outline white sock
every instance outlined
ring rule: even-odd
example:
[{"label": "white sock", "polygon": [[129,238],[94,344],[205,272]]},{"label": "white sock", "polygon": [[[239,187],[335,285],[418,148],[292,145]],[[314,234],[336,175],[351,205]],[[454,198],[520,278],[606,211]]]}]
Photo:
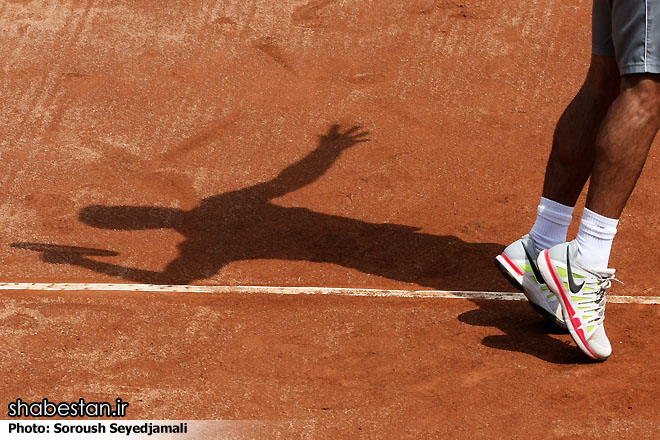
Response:
[{"label": "white sock", "polygon": [[568,229],[572,219],[573,208],[559,203],[543,197],[542,198],[537,210],[537,217],[535,223],[530,231],[530,235],[534,242],[537,252],[550,248],[566,241]]},{"label": "white sock", "polygon": [[613,219],[605,217],[585,208],[582,217],[576,240],[578,244],[578,251],[576,258],[580,265],[588,269],[606,269],[608,266],[609,258],[614,237],[617,231],[618,219]]}]

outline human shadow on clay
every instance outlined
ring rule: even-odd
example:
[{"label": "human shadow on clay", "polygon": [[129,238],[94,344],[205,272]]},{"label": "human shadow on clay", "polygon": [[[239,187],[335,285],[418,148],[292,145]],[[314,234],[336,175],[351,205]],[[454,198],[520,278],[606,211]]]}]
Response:
[{"label": "human shadow on clay", "polygon": [[[12,246],[40,252],[42,261],[55,264],[68,264],[134,282],[158,284],[188,284],[213,277],[226,265],[241,260],[271,259],[330,263],[393,280],[417,284],[432,289],[455,290],[503,290],[508,286],[492,264],[493,257],[501,252],[505,246],[495,243],[470,243],[451,235],[443,236],[420,232],[419,228],[397,224],[375,223],[312,211],[306,208],[278,206],[272,200],[304,187],[319,179],[348,148],[368,141],[367,134],[357,126],[344,131],[336,124],[325,135],[319,136],[318,146],[305,157],[289,166],[269,181],[206,198],[195,208],[188,211],[156,206],[90,206],[80,211],[79,218],[84,224],[101,229],[124,230],[173,229],[186,238],[178,246],[180,254],[161,271],[154,271],[100,261],[89,257],[117,255],[110,251],[33,243],[16,243]],[[500,348],[532,354],[540,357],[544,350],[541,346],[537,349],[527,347],[528,334],[506,319],[507,309],[502,307],[501,313],[490,313],[499,306],[493,302],[474,301],[481,309],[461,315],[461,320],[471,325],[498,327],[508,336]],[[541,345],[554,344],[553,340],[546,336]],[[484,341],[485,346],[492,342],[488,337]],[[438,212],[438,222],[443,222],[442,216]]]},{"label": "human shadow on clay", "polygon": [[212,277],[228,264],[243,260],[271,259],[330,263],[395,280],[446,289],[492,289],[492,278],[483,273],[493,273],[491,257],[502,250],[502,245],[491,243],[468,243],[454,236],[441,236],[420,232],[419,228],[396,224],[381,224],[317,212],[301,207],[285,207],[274,204],[273,200],[304,187],[319,179],[347,149],[367,141],[368,133],[354,127],[344,131],[336,124],[325,135],[319,136],[318,146],[306,156],[283,170],[272,180],[237,190],[223,193],[206,198],[196,207],[188,211],[158,206],[88,206],[80,212],[79,219],[85,224],[96,228],[118,230],[141,230],[167,228],[175,230],[185,238],[178,246],[180,254],[160,272],[119,265],[91,258],[83,252],[74,252],[64,247],[60,253],[55,246],[42,249],[41,259],[49,263],[76,265],[100,273],[142,283],[167,284],[187,284]]}]

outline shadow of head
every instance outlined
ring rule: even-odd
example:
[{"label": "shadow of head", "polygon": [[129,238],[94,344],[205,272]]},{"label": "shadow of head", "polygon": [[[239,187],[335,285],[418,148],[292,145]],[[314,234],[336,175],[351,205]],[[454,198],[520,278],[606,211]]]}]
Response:
[{"label": "shadow of head", "polygon": [[183,210],[172,208],[149,206],[106,206],[94,205],[82,209],[79,214],[79,220],[85,224],[96,228],[120,230],[140,230],[164,228],[176,228],[182,221]]},{"label": "shadow of head", "polygon": [[93,256],[100,257],[105,257],[118,256],[119,253],[112,251],[100,249],[74,246],[27,242],[10,243],[10,247],[26,250],[34,251],[40,253],[40,259],[45,262],[53,264],[74,264],[87,257]]}]

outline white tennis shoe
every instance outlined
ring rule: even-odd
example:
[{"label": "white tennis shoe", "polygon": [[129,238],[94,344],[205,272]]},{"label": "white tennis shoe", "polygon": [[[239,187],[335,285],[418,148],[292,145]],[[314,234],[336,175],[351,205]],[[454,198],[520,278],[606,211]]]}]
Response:
[{"label": "white tennis shoe", "polygon": [[533,309],[556,326],[566,329],[562,312],[561,306],[555,294],[548,288],[544,279],[537,266],[538,254],[535,249],[534,241],[528,234],[507,247],[504,252],[496,257],[495,263],[516,288],[523,291]]},{"label": "white tennis shoe", "polygon": [[612,348],[604,329],[604,320],[607,290],[610,286],[615,274],[615,269],[588,269],[581,266],[574,258],[578,249],[578,242],[563,243],[541,252],[538,258],[538,267],[548,286],[558,299],[562,307],[566,325],[571,335],[581,350],[590,357],[597,360],[604,360],[611,355]]}]

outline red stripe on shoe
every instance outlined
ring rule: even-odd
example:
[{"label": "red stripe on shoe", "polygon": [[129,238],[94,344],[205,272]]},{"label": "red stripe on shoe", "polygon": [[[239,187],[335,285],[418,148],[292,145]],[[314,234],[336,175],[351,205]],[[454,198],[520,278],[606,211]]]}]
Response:
[{"label": "red stripe on shoe", "polygon": [[580,328],[582,324],[579,319],[575,317],[575,310],[574,310],[566,292],[564,289],[562,284],[557,275],[549,257],[549,250],[544,250],[544,257],[553,279],[558,288],[563,300],[565,306],[569,314],[569,319],[570,319],[574,329],[583,344],[595,359],[601,358],[595,354],[589,347],[583,330]]},{"label": "red stripe on shoe", "polygon": [[501,255],[509,265],[518,275],[523,276],[524,274],[512,261],[505,253],[502,253]]}]

